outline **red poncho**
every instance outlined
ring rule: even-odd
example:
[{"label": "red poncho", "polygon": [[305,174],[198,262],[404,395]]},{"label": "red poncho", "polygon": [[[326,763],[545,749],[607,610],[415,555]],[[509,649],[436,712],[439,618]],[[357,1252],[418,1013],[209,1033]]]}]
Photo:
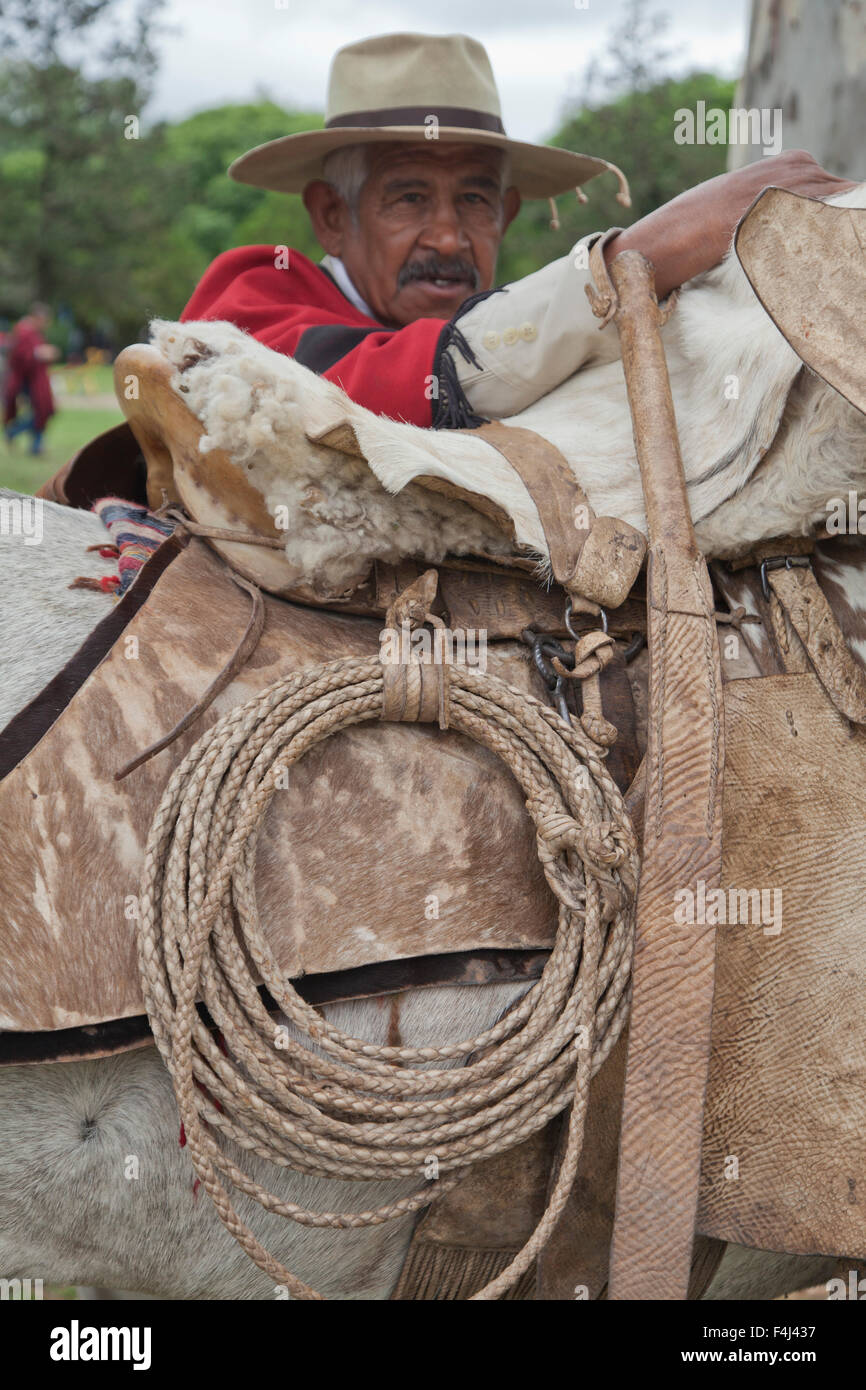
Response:
[{"label": "red poncho", "polygon": [[234,249],[220,255],[208,268],[181,316],[183,320],[227,320],[247,331],[266,346],[290,356],[341,387],[351,399],[373,412],[424,427],[433,425],[432,381],[438,369],[438,358],[451,326],[440,319],[424,318],[398,330],[388,330],[356,309],[326,272],[300,253],[290,250],[288,269],[275,268],[275,247],[264,245]]},{"label": "red poncho", "polygon": [[41,433],[50,417],[56,412],[47,365],[36,354],[36,349],[46,343],[41,334],[28,319],[23,319],[14,328],[11,336],[6,375],[3,388],[4,424],[8,424],[15,420],[17,412],[17,396],[25,394],[29,396],[33,413],[35,429]]}]

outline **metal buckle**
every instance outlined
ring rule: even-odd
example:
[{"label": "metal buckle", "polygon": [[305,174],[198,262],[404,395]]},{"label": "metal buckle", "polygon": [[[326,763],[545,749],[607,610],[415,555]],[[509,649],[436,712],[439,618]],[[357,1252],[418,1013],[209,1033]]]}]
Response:
[{"label": "metal buckle", "polygon": [[771,596],[767,576],[768,571],[784,567],[789,570],[794,567],[802,567],[810,565],[810,555],[793,555],[772,557],[762,560],[760,567],[760,577],[762,590],[765,600],[769,602]]}]

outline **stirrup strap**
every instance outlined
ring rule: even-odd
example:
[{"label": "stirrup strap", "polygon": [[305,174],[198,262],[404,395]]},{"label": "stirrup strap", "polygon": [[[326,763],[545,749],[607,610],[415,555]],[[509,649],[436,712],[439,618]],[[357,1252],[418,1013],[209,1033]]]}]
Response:
[{"label": "stirrup strap", "polygon": [[649,526],[648,627],[650,678],[643,859],[638,900],[633,991],[609,1293],[611,1299],[685,1299],[688,1294],[699,1186],[704,1099],[707,1081],[714,982],[715,932],[713,926],[677,924],[674,914],[677,892],[703,880],[708,890],[720,884],[724,742],[720,662],[710,577],[696,542],[688,504],[668,374],[659,329],[664,316],[655,299],[652,268],[638,252],[625,251],[612,262],[609,289],[603,260],[591,265],[603,293],[596,297],[596,313],[609,314],[611,299],[619,332]]}]

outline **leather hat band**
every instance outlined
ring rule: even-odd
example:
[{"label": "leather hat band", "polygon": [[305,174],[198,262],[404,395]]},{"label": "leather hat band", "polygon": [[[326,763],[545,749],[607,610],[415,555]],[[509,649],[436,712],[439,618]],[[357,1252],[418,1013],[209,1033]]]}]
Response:
[{"label": "leather hat band", "polygon": [[375,109],[348,113],[333,117],[326,122],[325,129],[345,127],[351,128],[399,126],[415,126],[424,127],[432,116],[443,126],[462,127],[487,131],[505,135],[505,130],[500,117],[476,109],[447,106],[440,106],[434,110],[420,106]]}]

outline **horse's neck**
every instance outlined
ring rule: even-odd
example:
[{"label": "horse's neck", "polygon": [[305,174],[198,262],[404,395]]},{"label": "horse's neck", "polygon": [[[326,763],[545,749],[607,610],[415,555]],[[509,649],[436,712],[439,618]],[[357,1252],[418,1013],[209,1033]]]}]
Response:
[{"label": "horse's neck", "polygon": [[[111,541],[106,527],[96,515],[37,499],[42,518],[42,538],[40,544],[28,544],[22,536],[0,528],[0,561],[2,604],[2,681],[0,685],[0,729],[48,683],[78,649],[99,621],[111,611],[113,598],[98,591],[68,588],[77,576],[104,576],[116,571],[116,562],[104,560],[96,551],[88,553],[88,547]],[[34,505],[34,500],[0,488],[0,499],[20,497],[23,504]]]}]

